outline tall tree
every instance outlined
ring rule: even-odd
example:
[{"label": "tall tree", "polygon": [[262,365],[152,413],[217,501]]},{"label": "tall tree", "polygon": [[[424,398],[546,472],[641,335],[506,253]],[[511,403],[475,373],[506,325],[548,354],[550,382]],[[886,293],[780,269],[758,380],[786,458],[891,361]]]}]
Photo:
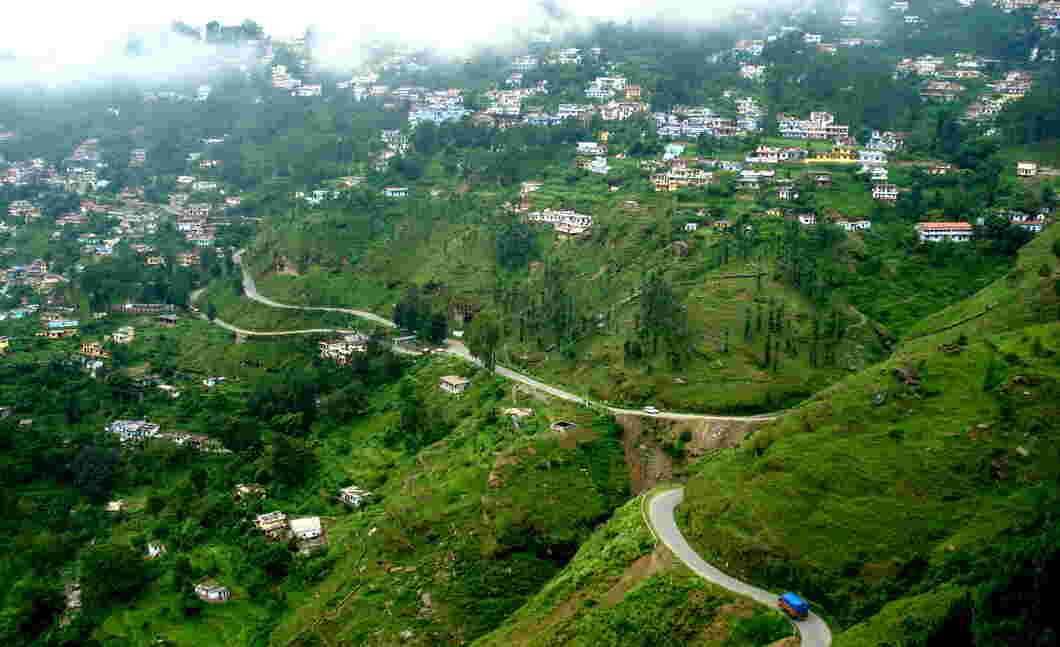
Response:
[{"label": "tall tree", "polygon": [[496,364],[496,354],[502,338],[501,326],[497,318],[492,312],[484,311],[476,314],[469,327],[466,337],[469,352],[483,364],[487,371],[493,372]]}]

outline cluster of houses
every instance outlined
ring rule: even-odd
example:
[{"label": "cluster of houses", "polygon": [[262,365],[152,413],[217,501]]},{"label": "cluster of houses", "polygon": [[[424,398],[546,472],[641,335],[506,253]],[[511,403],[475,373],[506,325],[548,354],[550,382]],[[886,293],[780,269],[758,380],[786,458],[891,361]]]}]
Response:
[{"label": "cluster of houses", "polygon": [[267,513],[260,514],[255,517],[255,526],[270,540],[295,540],[299,545],[299,549],[303,552],[308,552],[316,548],[326,546],[326,537],[320,517],[316,516],[293,518],[289,518],[283,511],[275,511]]},{"label": "cluster of houses", "polygon": [[548,208],[543,210],[527,213],[524,217],[527,223],[542,223],[552,225],[554,231],[564,237],[570,237],[583,235],[591,229],[593,222],[593,216],[578,213],[572,210],[555,210]]},{"label": "cluster of houses", "polygon": [[418,124],[429,121],[437,125],[452,121],[459,121],[472,112],[464,106],[464,100],[461,89],[451,88],[447,90],[435,91],[424,91],[420,89],[406,97],[400,97],[411,102],[408,115],[408,123],[411,128],[415,128]]},{"label": "cluster of houses", "polygon": [[56,288],[70,282],[68,278],[60,274],[49,271],[48,263],[42,259],[37,259],[26,265],[14,265],[4,269],[0,269],[0,286],[27,286],[39,294],[51,294]]},{"label": "cluster of houses", "polygon": [[782,137],[797,139],[820,140],[833,140],[849,138],[849,126],[836,123],[834,115],[830,113],[821,111],[822,112],[811,112],[808,119],[801,119],[796,116],[780,113],[776,115],[778,130]]},{"label": "cluster of houses", "polygon": [[[942,56],[926,55],[915,58],[906,58],[896,63],[895,78],[916,77],[924,80],[918,92],[923,100],[950,102],[956,100],[968,89],[958,81],[984,81],[1000,64],[1000,59],[992,59],[965,53],[955,53],[949,61]],[[991,122],[1005,102],[1023,97],[1033,85],[1033,80],[1029,72],[1022,70],[1009,70],[1000,77],[986,83],[989,92],[977,97],[964,113],[964,121],[979,122]]]},{"label": "cluster of houses", "polygon": [[56,169],[44,160],[39,158],[28,160],[16,161],[7,166],[0,177],[0,183],[16,186],[21,186],[44,183],[57,175]]},{"label": "cluster of houses", "polygon": [[[508,117],[519,117],[522,113],[522,102],[526,99],[535,95],[548,94],[547,81],[541,80],[534,87],[528,88],[517,87],[513,89],[504,90],[496,89],[487,91],[484,96],[489,101],[489,105],[485,110],[485,114],[490,115]],[[517,86],[521,84],[521,73],[515,72],[513,76],[520,75],[518,79],[509,78],[509,81],[518,81]],[[481,118],[476,120],[480,125],[483,121]],[[495,124],[495,120],[490,125]]]},{"label": "cluster of houses", "polygon": [[271,77],[271,84],[273,88],[287,90],[293,96],[309,97],[322,95],[322,85],[318,84],[304,84],[302,80],[294,77],[290,73],[286,65],[277,64],[272,66],[270,73]]},{"label": "cluster of houses", "polygon": [[319,341],[319,354],[321,359],[331,361],[341,366],[348,365],[356,355],[366,353],[368,345],[368,337],[360,333],[345,334],[340,339]]},{"label": "cluster of houses", "polygon": [[672,192],[688,187],[701,187],[709,185],[713,178],[713,173],[697,167],[689,165],[688,161],[680,158],[676,158],[664,163],[663,170],[653,173],[651,180],[656,192]]},{"label": "cluster of houses", "polygon": [[116,434],[121,443],[129,445],[141,443],[154,439],[167,440],[181,446],[185,446],[204,451],[226,453],[230,451],[222,447],[218,441],[202,434],[192,434],[180,432],[173,433],[161,432],[161,425],[145,420],[116,420],[104,426],[106,432]]},{"label": "cluster of houses", "polygon": [[640,99],[643,92],[641,86],[629,84],[627,78],[623,76],[616,76],[612,77],[596,77],[585,90],[585,96],[590,99],[601,100],[608,100],[613,99],[617,96],[621,96],[630,101],[636,101]]},{"label": "cluster of houses", "polygon": [[[680,138],[694,138],[704,135],[720,137],[742,136],[760,131],[757,117],[743,116],[736,118],[721,117],[710,108],[702,106],[678,106],[668,113],[656,112],[653,116],[656,126],[656,132],[659,137],[671,139]],[[757,105],[752,102],[743,104],[745,114],[757,108]]]}]

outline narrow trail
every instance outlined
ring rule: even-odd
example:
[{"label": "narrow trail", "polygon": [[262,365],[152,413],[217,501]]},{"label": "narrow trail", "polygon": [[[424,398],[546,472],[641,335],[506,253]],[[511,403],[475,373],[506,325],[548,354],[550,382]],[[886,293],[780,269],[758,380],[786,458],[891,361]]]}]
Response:
[{"label": "narrow trail", "polygon": [[[645,519],[656,538],[697,575],[736,594],[750,598],[762,604],[775,608],[779,596],[728,575],[704,560],[691,546],[678,528],[674,515],[674,509],[683,502],[684,488],[675,488],[653,495],[646,495],[641,508]],[[801,647],[831,647],[831,633],[826,623],[817,615],[811,612],[805,620],[793,622],[801,637]]]}]

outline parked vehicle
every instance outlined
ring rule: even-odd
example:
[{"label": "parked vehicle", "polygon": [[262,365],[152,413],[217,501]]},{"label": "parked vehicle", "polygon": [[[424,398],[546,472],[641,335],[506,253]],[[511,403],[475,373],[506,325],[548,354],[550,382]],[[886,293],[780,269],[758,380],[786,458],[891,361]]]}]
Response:
[{"label": "parked vehicle", "polygon": [[654,415],[659,413],[659,411],[656,407],[648,405],[650,406],[644,406],[643,411],[646,413]]},{"label": "parked vehicle", "polygon": [[810,608],[808,602],[795,593],[787,592],[778,597],[778,607],[793,619],[800,620],[804,620],[808,616]]}]

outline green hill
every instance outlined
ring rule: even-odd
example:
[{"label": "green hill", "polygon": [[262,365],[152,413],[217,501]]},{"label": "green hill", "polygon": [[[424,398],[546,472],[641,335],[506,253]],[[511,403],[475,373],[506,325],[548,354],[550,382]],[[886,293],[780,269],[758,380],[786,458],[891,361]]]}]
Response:
[{"label": "green hill", "polygon": [[802,590],[836,622],[836,645],[894,645],[897,633],[915,644],[968,626],[972,606],[979,615],[974,630],[987,633],[1007,590],[1021,586],[1000,578],[996,561],[1005,550],[1018,555],[1009,567],[1017,569],[1027,554],[1017,552],[1021,542],[1033,542],[1055,527],[1040,517],[1056,500],[1055,482],[1060,474],[1060,433],[1056,422],[1060,400],[1060,325],[1056,321],[1056,258],[1052,252],[1060,231],[1055,225],[1021,250],[1017,269],[966,301],[945,310],[916,328],[922,332],[945,331],[905,340],[890,358],[822,391],[778,421],[759,430],[743,447],[704,465],[687,486],[685,528],[702,554],[730,564],[733,571],[753,580]]},{"label": "green hill", "polygon": [[[499,266],[498,251],[516,217],[487,215],[482,204],[464,198],[469,215],[455,215],[439,204],[406,208],[408,213],[388,211],[392,233],[354,243],[348,230],[358,228],[359,216],[337,209],[307,219],[290,232],[279,223],[263,231],[246,255],[264,295],[289,303],[362,307],[389,316],[413,288],[430,309],[447,314],[452,329],[464,328],[456,307],[498,311],[506,327],[499,360],[541,378],[585,390],[594,398],[637,406],[649,403],[676,409],[727,412],[772,410],[790,405],[880,357],[883,351],[874,329],[839,293],[825,297],[794,288],[776,249],[791,230],[782,218],[756,217],[753,235],[719,232],[689,209],[678,209],[670,197],[653,196],[634,209],[615,197],[587,204],[596,222],[588,237],[566,240],[546,228],[528,230],[529,264],[508,269]],[[648,274],[656,275],[681,322],[667,315],[659,327],[681,331],[680,338],[657,343],[645,338],[647,312],[641,296]],[[839,239],[834,254],[844,255],[856,242]],[[682,225],[689,220],[705,222],[697,232],[687,232]],[[821,271],[834,261],[830,252],[821,255]],[[793,234],[811,247],[810,234]]]},{"label": "green hill", "polygon": [[633,643],[666,646],[726,645],[730,647],[759,646],[793,633],[780,614],[706,583],[674,560],[665,549],[652,551],[656,543],[641,515],[641,499],[626,504],[582,546],[572,562],[498,629],[474,643],[478,647],[502,646],[509,647],[582,646],[619,647]]},{"label": "green hill", "polygon": [[[227,475],[212,472],[207,480],[208,498],[180,509],[187,483],[161,483],[151,490],[118,490],[114,496],[158,497],[162,509],[135,511],[109,534],[115,545],[126,545],[132,536],[157,533],[157,526],[173,526],[182,516],[196,520],[213,505],[214,520],[205,527],[180,525],[180,556],[197,576],[208,574],[232,585],[233,603],[206,607],[193,618],[172,615],[182,596],[162,578],[153,580],[134,603],[111,610],[94,634],[101,640],[134,640],[145,631],[162,632],[173,645],[220,644],[258,634],[272,645],[357,644],[370,635],[381,644],[404,644],[403,631],[424,639],[471,640],[493,629],[564,565],[597,524],[628,498],[628,480],[618,428],[588,411],[522,394],[515,402],[502,380],[471,371],[456,359],[421,360],[399,381],[373,395],[363,405],[369,414],[342,421],[346,392],[324,396],[320,405],[325,413],[304,447],[312,452],[312,467],[301,486],[272,484],[264,501],[234,507],[224,494],[224,483],[253,476],[253,470]],[[330,548],[326,554],[307,558],[273,554],[285,545],[265,542],[250,522],[255,514],[273,510],[322,517]],[[352,511],[334,502],[338,487],[353,483],[374,493],[367,508]],[[470,374],[474,385],[457,397],[438,389],[440,375]],[[501,408],[518,405],[534,412],[516,426]],[[561,419],[576,424],[570,431],[549,431],[549,425]],[[258,471],[270,464],[269,449],[258,463]],[[178,562],[167,561],[158,566],[164,574]],[[271,579],[262,581],[262,564]]]}]

